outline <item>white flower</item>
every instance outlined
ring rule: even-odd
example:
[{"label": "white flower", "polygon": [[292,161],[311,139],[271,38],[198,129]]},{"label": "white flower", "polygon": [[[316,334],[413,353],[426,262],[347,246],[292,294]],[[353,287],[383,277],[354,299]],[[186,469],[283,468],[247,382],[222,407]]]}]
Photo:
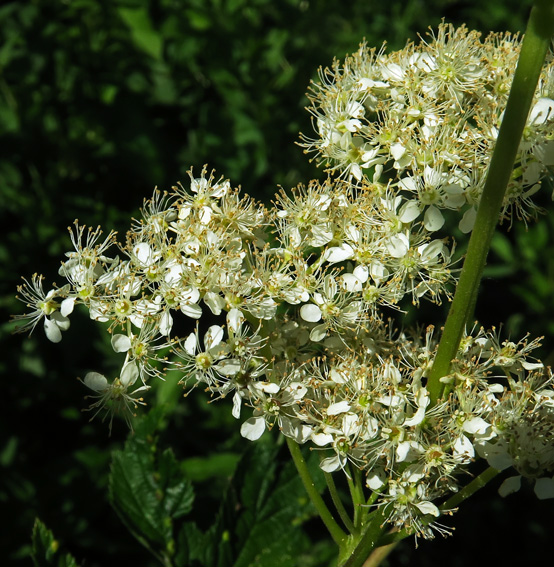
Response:
[{"label": "white flower", "polygon": [[18,287],[18,291],[23,297],[17,297],[33,310],[29,314],[13,316],[15,321],[25,321],[24,325],[16,329],[19,332],[32,332],[39,321],[44,319],[44,327],[47,338],[54,343],[60,342],[62,337],[61,333],[69,328],[70,322],[67,316],[73,311],[74,299],[64,298],[68,292],[68,287],[51,289],[48,293],[44,292],[42,283],[44,277],[34,274],[30,282],[24,279],[24,285]]},{"label": "white flower", "polygon": [[209,386],[218,382],[225,374],[224,367],[219,363],[228,355],[228,346],[223,341],[224,332],[223,328],[217,325],[211,325],[203,337],[204,348],[203,350],[197,330],[189,335],[184,341],[178,341],[178,346],[174,347],[174,351],[183,362],[179,364],[185,373],[180,382],[186,382],[193,377],[198,381],[206,382]]},{"label": "white flower", "polygon": [[115,379],[111,385],[105,376],[96,372],[88,372],[82,382],[96,394],[87,396],[97,400],[89,406],[88,411],[95,410],[91,420],[101,411],[106,411],[104,419],[109,415],[109,427],[111,432],[112,424],[114,416],[121,414],[131,428],[131,419],[134,415],[134,410],[139,405],[145,405],[142,397],[137,397],[138,393],[148,390],[149,386],[142,386],[132,392],[127,391],[132,386],[138,377],[138,369],[134,363],[129,364],[125,364],[122,369],[120,377]]},{"label": "white flower", "polygon": [[300,310],[300,316],[304,321],[316,323],[323,319],[323,323],[313,328],[310,334],[311,341],[320,342],[326,335],[329,329],[335,330],[348,328],[352,328],[361,315],[363,310],[361,301],[354,300],[347,291],[339,286],[335,278],[331,275],[327,275],[324,279],[322,289],[313,293],[313,297],[314,303],[303,305]]}]

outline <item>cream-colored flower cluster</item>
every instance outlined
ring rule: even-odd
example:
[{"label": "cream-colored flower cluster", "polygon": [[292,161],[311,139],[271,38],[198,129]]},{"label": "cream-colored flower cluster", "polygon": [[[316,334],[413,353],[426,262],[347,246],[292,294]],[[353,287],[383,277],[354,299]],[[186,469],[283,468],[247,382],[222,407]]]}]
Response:
[{"label": "cream-colored flower cluster", "polygon": [[[502,485],[504,494],[517,488],[521,475],[533,479],[539,497],[554,497],[554,394],[549,371],[529,355],[537,342],[503,343],[495,333],[481,330],[464,339],[448,377],[450,398],[432,406],[425,383],[437,349],[431,327],[421,334],[395,330],[385,319],[383,307],[396,307],[404,297],[417,305],[422,298],[437,303],[449,296],[456,278],[451,269],[453,245],[436,237],[445,210],[463,211],[462,225],[468,228],[490,155],[519,43],[509,36],[492,36],[480,44],[477,34],[442,25],[431,42],[388,55],[362,50],[323,76],[325,83],[317,90],[313,110],[320,137],[308,144],[338,174],[323,183],[313,182],[279,194],[271,212],[205,170],[167,193],[154,193],[127,234],[126,243],[76,224],[70,232],[73,246],[58,272],[68,283],[45,292],[42,277],[36,275],[20,287],[21,298],[30,308],[21,330],[32,330],[41,321],[50,340],[60,341],[75,307],[81,305],[110,332],[112,348],[123,357],[120,374],[111,380],[93,370],[82,381],[92,392],[92,410],[130,417],[153,378],[163,378],[165,367],[180,371],[185,389],[200,384],[216,397],[232,399],[232,416],[242,420],[241,433],[250,440],[258,439],[267,428],[277,427],[284,435],[322,451],[321,469],[364,475],[374,503],[384,504],[388,523],[431,538],[428,518],[440,516],[439,501],[460,489],[460,477],[475,458],[485,458],[496,468],[514,467],[519,474]],[[527,199],[549,165],[552,126],[547,79],[543,80],[504,210],[530,211]]]},{"label": "cream-colored flower cluster", "polygon": [[[169,194],[156,193],[143,207],[143,218],[135,223],[116,256],[107,254],[116,237],[76,226],[71,232],[74,248],[58,270],[68,283],[45,293],[38,275],[19,290],[32,309],[22,330],[31,329],[42,319],[48,338],[58,342],[76,305],[84,305],[92,318],[108,328],[114,351],[124,357],[120,374],[111,381],[95,370],[82,380],[93,392],[91,409],[130,416],[152,377],[163,377],[163,366],[179,369],[186,389],[201,384],[218,397],[231,397],[233,415],[240,419],[245,407],[254,411],[242,424],[241,433],[253,441],[273,426],[299,443],[309,442],[322,451],[321,468],[328,472],[357,468],[365,473],[367,486],[390,505],[387,520],[398,528],[412,529],[425,536],[433,535],[420,518],[440,515],[435,501],[458,489],[458,477],[479,454],[497,464],[513,465],[521,474],[540,479],[541,496],[553,490],[554,481],[547,476],[554,465],[552,451],[527,457],[512,440],[540,428],[542,438],[552,439],[554,396],[541,364],[527,357],[536,343],[500,343],[496,335],[479,331],[475,337],[466,336],[449,377],[453,392],[448,401],[431,408],[425,382],[435,351],[432,328],[422,337],[399,333],[383,322],[382,306],[396,304],[403,296],[439,301],[452,277],[448,268],[451,254],[443,242],[405,229],[392,200],[366,188],[354,188],[342,182],[310,185],[278,197],[273,214],[231,188],[228,182],[203,173],[199,178],[191,175],[189,187],[178,186]],[[176,332],[188,320],[196,329],[179,337]]]},{"label": "cream-colored flower cluster", "polygon": [[[443,24],[429,39],[418,44],[408,43],[403,50],[389,53],[362,45],[357,53],[319,73],[321,82],[312,86],[310,111],[314,117],[315,139],[304,137],[303,144],[308,152],[315,152],[316,160],[346,179],[363,184],[378,182],[385,184],[393,197],[401,196],[401,205],[409,208],[415,218],[421,216],[426,229],[432,232],[440,229],[445,221],[445,212],[451,210],[461,212],[459,227],[465,233],[472,229],[485,177],[504,111],[520,48],[520,38],[507,34],[491,34],[482,42],[478,32]],[[551,58],[543,70],[503,205],[502,218],[511,222],[513,216],[527,220],[536,216],[538,209],[531,198],[554,163],[554,99],[553,64]]]}]

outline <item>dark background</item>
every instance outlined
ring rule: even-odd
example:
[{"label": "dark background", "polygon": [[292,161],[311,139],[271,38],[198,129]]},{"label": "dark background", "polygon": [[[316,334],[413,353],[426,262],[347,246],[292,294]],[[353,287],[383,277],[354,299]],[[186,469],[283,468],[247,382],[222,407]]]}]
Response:
[{"label": "dark background", "polygon": [[[444,20],[483,31],[523,31],[531,2],[508,0],[311,1],[305,0],[95,0],[39,1],[3,2],[0,12],[0,307],[1,311],[0,522],[0,561],[2,565],[31,565],[28,554],[34,517],[39,516],[77,560],[89,567],[156,564],[123,527],[107,502],[106,486],[111,450],[120,448],[128,431],[123,423],[117,422],[110,438],[106,426],[82,413],[84,388],[75,378],[92,369],[107,373],[117,367],[105,338],[83,317],[73,316],[71,329],[59,345],[49,343],[40,328],[29,338],[13,334],[9,314],[23,312],[13,295],[21,277],[40,272],[53,282],[63,253],[70,248],[66,227],[74,221],[126,232],[130,218],[157,185],[162,190],[186,178],[186,170],[207,164],[251,195],[268,202],[280,184],[284,189],[321,175],[296,145],[299,131],[311,132],[305,91],[319,68],[355,50],[363,38],[376,47],[386,40],[392,50]],[[551,548],[553,502],[538,502],[529,489],[502,501],[496,494],[497,482],[464,506],[454,518],[455,536],[444,541],[422,542],[416,551],[412,540],[405,542],[390,556],[389,565],[538,565]],[[544,357],[553,349],[554,313],[554,224],[550,214],[528,230],[519,225],[495,238],[477,313],[485,325],[504,323],[506,335],[545,335]],[[244,445],[227,403],[207,405],[202,391],[182,400],[177,389],[166,383],[150,394],[175,406],[163,437],[185,463],[185,472],[199,483],[196,496],[210,515]],[[215,454],[222,456],[218,470],[198,470],[196,459]],[[321,527],[309,524],[311,536],[317,541]],[[542,197],[545,207],[550,205],[550,194]]]}]

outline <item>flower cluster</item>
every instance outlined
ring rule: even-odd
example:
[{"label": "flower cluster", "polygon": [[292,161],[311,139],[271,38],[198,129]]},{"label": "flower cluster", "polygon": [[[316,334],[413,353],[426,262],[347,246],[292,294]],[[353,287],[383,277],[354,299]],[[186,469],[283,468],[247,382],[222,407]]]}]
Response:
[{"label": "flower cluster", "polygon": [[[428,42],[408,43],[403,50],[390,53],[361,46],[359,51],[341,63],[337,61],[332,68],[320,72],[321,84],[312,85],[311,110],[317,135],[315,139],[304,137],[303,144],[307,152],[315,152],[317,161],[343,177],[354,182],[365,183],[379,181],[386,183],[392,196],[401,196],[401,203],[410,209],[414,217],[422,216],[426,230],[437,231],[445,222],[445,210],[462,212],[459,228],[466,233],[472,229],[487,169],[503,115],[521,44],[519,37],[508,34],[491,34],[482,42],[478,32],[442,24]],[[543,70],[503,205],[502,218],[511,222],[513,216],[527,220],[536,216],[540,209],[530,200],[554,161],[554,142],[551,137],[554,120],[553,64],[551,60]]]},{"label": "flower cluster", "polygon": [[[523,455],[514,439],[541,430],[540,444],[552,439],[554,392],[543,378],[543,365],[527,358],[535,343],[501,343],[495,334],[480,332],[465,339],[450,376],[452,393],[447,402],[431,407],[425,384],[436,346],[431,328],[423,338],[396,332],[382,320],[382,305],[395,305],[403,296],[439,301],[453,276],[449,270],[450,252],[444,243],[407,230],[392,200],[366,188],[354,188],[340,181],[297,188],[290,198],[281,193],[272,214],[231,188],[230,183],[203,172],[199,178],[191,175],[189,189],[180,186],[147,202],[116,256],[107,254],[116,237],[76,226],[71,233],[74,248],[58,271],[68,282],[45,293],[38,275],[21,287],[21,296],[32,307],[23,330],[32,328],[43,318],[48,338],[58,342],[76,305],[85,305],[91,318],[108,326],[114,351],[125,356],[120,372],[112,381],[97,372],[87,373],[83,383],[94,391],[92,410],[129,413],[142,400],[137,394],[146,390],[150,377],[162,377],[162,365],[180,369],[185,387],[202,384],[217,397],[232,396],[234,417],[239,418],[245,405],[254,411],[242,424],[241,433],[253,441],[276,424],[282,433],[300,443],[310,442],[323,451],[321,469],[330,472],[354,466],[365,472],[367,486],[381,495],[383,503],[393,502],[388,520],[397,527],[409,527],[426,536],[432,533],[416,518],[440,513],[433,501],[458,489],[458,477],[478,454],[498,466],[499,460],[540,481],[538,486],[551,487],[554,457],[550,449],[526,445]],[[182,337],[174,335],[177,317],[196,322],[195,330]],[[202,314],[221,321],[201,330]]]},{"label": "flower cluster", "polygon": [[[421,333],[395,330],[385,319],[383,307],[397,308],[405,297],[417,306],[422,298],[437,303],[450,296],[457,271],[452,269],[453,242],[433,234],[444,225],[444,210],[463,211],[461,227],[469,231],[505,102],[505,93],[519,45],[517,37],[493,35],[481,44],[477,34],[443,25],[430,42],[388,55],[362,48],[356,55],[322,75],[324,85],[316,88],[313,107],[319,138],[306,143],[337,175],[279,194],[271,212],[205,170],[166,193],[155,192],[127,234],[125,243],[77,224],[70,230],[73,246],[58,272],[68,283],[44,292],[42,277],[36,275],[20,287],[20,297],[31,311],[16,317],[28,332],[42,321],[49,340],[60,341],[75,307],[84,305],[92,319],[107,326],[114,351],[122,355],[121,372],[111,380],[93,370],[82,381],[93,392],[91,410],[131,415],[152,378],[163,378],[165,367],[180,371],[185,389],[200,384],[218,398],[231,397],[233,416],[240,420],[245,408],[252,411],[240,426],[243,436],[254,441],[272,426],[299,443],[309,442],[321,452],[323,471],[361,472],[390,525],[431,538],[428,518],[441,515],[438,502],[461,488],[461,476],[475,458],[483,458],[496,468],[514,467],[518,474],[503,485],[503,494],[515,490],[522,476],[533,479],[538,497],[554,497],[554,393],[550,371],[529,355],[538,342],[502,342],[496,333],[482,330],[465,337],[445,382],[451,395],[433,405],[425,384],[437,349],[432,327]],[[530,119],[502,214],[515,211],[526,219],[534,210],[528,198],[551,164],[554,101],[548,98],[549,80],[544,79]]]}]

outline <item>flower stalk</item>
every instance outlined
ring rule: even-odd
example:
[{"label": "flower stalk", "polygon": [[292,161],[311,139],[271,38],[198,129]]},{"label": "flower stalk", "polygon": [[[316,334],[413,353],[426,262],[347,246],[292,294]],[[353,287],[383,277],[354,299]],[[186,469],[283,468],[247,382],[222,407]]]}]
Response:
[{"label": "flower stalk", "polygon": [[332,475],[331,473],[324,473],[328,489],[334,505],[343,523],[348,530],[351,534],[355,534],[358,531],[351,519],[341,499]]},{"label": "flower stalk", "polygon": [[341,546],[347,535],[340,527],[329,510],[318,491],[312,478],[299,446],[295,441],[287,437],[287,443],[294,463],[304,486],[312,502],[334,541]]},{"label": "flower stalk", "polygon": [[433,366],[428,379],[428,388],[433,405],[447,393],[441,378],[449,374],[451,361],[455,358],[469,318],[472,314],[476,302],[478,290],[492,239],[499,217],[503,200],[512,172],[513,166],[529,113],[540,74],[554,31],[554,1],[544,0],[535,3],[530,15],[506,108],[491,161],[464,263],[449,312]]}]

